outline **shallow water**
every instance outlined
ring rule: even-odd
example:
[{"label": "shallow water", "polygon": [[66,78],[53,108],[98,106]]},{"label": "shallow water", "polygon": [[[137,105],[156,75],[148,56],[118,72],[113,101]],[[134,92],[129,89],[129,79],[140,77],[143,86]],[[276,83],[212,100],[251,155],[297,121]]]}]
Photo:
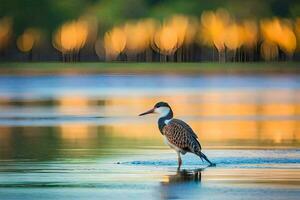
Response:
[{"label": "shallow water", "polygon": [[7,160],[1,162],[0,171],[1,175],[0,194],[3,199],[54,199],[77,198],[82,199],[115,198],[130,199],[134,198],[157,199],[214,199],[218,198],[229,199],[261,199],[263,194],[264,199],[298,199],[300,193],[299,189],[300,179],[300,156],[298,150],[207,150],[206,153],[213,161],[217,163],[217,167],[209,168],[196,157],[192,155],[184,156],[184,164],[181,170],[177,171],[176,155],[172,151],[164,150],[142,150],[111,158],[83,159],[60,159],[49,161],[17,160]]},{"label": "shallow water", "polygon": [[[262,199],[300,199],[300,79],[298,75],[223,76],[139,75],[111,75],[27,76],[0,76],[0,199],[126,199]],[[210,159],[217,163],[217,167],[209,167],[194,155],[188,154],[183,157],[183,168],[178,172],[176,154],[165,146],[158,131],[155,116],[136,117],[138,114],[152,107],[154,103],[161,100],[169,102],[172,106],[176,116],[188,122],[198,134],[205,152]]]}]

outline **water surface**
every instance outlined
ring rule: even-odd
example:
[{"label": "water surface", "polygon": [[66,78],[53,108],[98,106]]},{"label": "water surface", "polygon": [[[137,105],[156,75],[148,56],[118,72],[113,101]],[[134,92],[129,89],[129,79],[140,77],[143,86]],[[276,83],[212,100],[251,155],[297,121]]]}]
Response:
[{"label": "water surface", "polygon": [[[0,199],[100,199],[141,199],[262,199],[297,199],[300,195],[300,79],[298,75],[261,75],[257,76],[221,75],[214,76],[188,75],[121,75],[100,74],[102,75],[69,75],[35,76],[26,75],[0,76]],[[158,101],[168,101],[173,108],[176,117],[184,119],[192,126],[199,137],[205,153],[217,164],[217,168],[210,168],[194,155],[183,156],[183,168],[178,172],[176,154],[165,146],[157,127],[157,120],[155,116],[137,117],[138,114],[152,107]]]}]

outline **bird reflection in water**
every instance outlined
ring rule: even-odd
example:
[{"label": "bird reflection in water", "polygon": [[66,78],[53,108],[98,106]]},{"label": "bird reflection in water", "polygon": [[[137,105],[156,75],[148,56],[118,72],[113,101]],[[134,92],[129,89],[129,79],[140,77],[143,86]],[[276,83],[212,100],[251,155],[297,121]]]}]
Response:
[{"label": "bird reflection in water", "polygon": [[177,170],[176,174],[167,175],[163,177],[163,180],[160,185],[160,193],[161,199],[184,199],[191,195],[192,195],[199,192],[201,179],[201,172],[205,169],[201,168],[200,169],[188,170],[185,169],[181,170]]}]

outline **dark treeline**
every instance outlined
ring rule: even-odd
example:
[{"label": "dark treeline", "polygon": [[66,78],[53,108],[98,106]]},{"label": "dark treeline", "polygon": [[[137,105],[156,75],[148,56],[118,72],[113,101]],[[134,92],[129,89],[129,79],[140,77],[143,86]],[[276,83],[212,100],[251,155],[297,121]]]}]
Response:
[{"label": "dark treeline", "polygon": [[[175,14],[182,14],[199,18],[204,11],[220,8],[224,8],[233,15],[237,19],[246,19],[250,18],[256,20],[277,16],[284,19],[285,18],[296,19],[300,13],[300,2],[296,0],[288,0],[284,1],[280,0],[246,0],[242,1],[238,0],[192,0],[188,1],[184,0],[63,0],[1,0],[0,13],[0,18],[8,17],[12,19],[12,34],[4,48],[0,48],[0,60],[5,61],[90,61],[105,60],[104,54],[99,56],[95,50],[94,44],[86,44],[78,51],[66,54],[62,53],[53,47],[52,41],[53,33],[65,22],[69,20],[75,20],[82,16],[91,15],[97,19],[97,37],[103,37],[105,33],[115,26],[124,23],[129,20],[135,19],[152,18],[160,21]],[[250,61],[258,61],[262,60],[259,44],[257,48],[253,48],[250,52],[242,48],[237,49],[234,53],[225,48],[221,55],[215,47],[207,47],[195,42],[187,46],[183,46],[179,48],[171,55],[162,54],[150,48],[135,54],[129,54],[125,52],[120,53],[115,59],[121,61],[172,61],[176,62],[191,61],[231,61],[235,62]],[[38,29],[42,34],[42,38],[40,44],[34,47],[29,51],[20,51],[16,44],[19,36],[27,29],[32,27]],[[279,49],[277,60],[299,60],[299,53],[296,52],[292,57],[288,56]],[[0,25],[0,34],[1,32],[1,23]]]}]

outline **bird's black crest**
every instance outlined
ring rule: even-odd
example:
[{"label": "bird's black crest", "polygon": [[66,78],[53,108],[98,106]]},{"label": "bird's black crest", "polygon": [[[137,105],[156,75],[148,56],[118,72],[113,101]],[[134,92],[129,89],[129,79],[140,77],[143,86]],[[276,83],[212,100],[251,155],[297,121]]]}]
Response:
[{"label": "bird's black crest", "polygon": [[155,104],[154,108],[165,107],[169,107],[170,108],[169,104],[165,102],[159,102]]}]

